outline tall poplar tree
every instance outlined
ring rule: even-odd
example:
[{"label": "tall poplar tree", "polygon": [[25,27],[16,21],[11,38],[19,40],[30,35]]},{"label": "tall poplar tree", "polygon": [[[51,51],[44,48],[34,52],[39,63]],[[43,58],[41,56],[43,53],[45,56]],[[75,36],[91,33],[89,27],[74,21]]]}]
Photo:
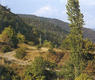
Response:
[{"label": "tall poplar tree", "polygon": [[70,26],[69,24],[70,28],[70,31],[71,29],[70,33],[69,37],[70,35],[70,44],[71,52],[70,59],[74,67],[74,72],[75,78],[80,75],[80,74],[82,70],[83,66],[81,65],[83,61],[82,56],[83,53],[82,49],[83,51],[82,47],[83,41],[82,28],[84,24],[83,18],[83,14],[81,13],[79,4],[79,0],[68,0],[66,7],[67,9],[68,19],[70,22]]}]

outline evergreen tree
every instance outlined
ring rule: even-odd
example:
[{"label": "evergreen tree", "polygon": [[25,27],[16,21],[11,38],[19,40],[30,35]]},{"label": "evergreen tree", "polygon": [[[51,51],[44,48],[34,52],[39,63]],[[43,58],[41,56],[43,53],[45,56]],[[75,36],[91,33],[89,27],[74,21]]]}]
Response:
[{"label": "evergreen tree", "polygon": [[70,33],[69,37],[70,35],[70,46],[71,52],[70,59],[72,63],[74,66],[74,74],[75,78],[80,75],[81,72],[83,67],[85,66],[82,65],[83,61],[83,57],[82,59],[83,50],[82,52],[83,48],[82,50],[83,41],[82,28],[84,24],[83,18],[83,14],[81,13],[79,4],[79,0],[68,0],[66,7],[67,8],[68,20],[70,21],[70,25],[69,25],[71,29]]}]

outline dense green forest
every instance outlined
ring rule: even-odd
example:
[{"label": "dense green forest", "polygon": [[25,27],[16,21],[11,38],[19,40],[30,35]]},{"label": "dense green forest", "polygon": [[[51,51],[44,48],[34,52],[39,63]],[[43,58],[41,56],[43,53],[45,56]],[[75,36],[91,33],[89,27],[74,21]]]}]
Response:
[{"label": "dense green forest", "polygon": [[[62,41],[66,36],[69,32],[64,29],[63,29],[56,24],[52,23],[52,19],[51,22],[49,22],[50,18],[49,20],[45,18],[41,18],[34,16],[29,15],[31,16],[28,15],[20,15],[19,13],[19,15],[25,23],[30,25],[31,26],[32,26],[38,30],[39,31],[43,33],[42,39],[43,37],[44,40],[48,40],[54,43],[54,44],[58,43],[56,44],[61,44]],[[65,26],[64,24],[63,26]]]},{"label": "dense green forest", "polygon": [[[70,31],[69,24],[63,21],[56,19],[47,18],[39,17],[34,15],[22,14],[16,14],[20,17],[21,17],[24,22],[30,25],[31,25],[35,26],[38,30],[42,30],[42,28],[46,30],[44,31],[48,31],[47,32],[50,31],[51,31],[53,32],[54,30],[56,31],[57,35],[59,33],[60,33],[60,36],[58,36],[61,40],[62,38],[61,37],[63,36],[63,40],[65,35],[66,36]],[[87,28],[83,28],[83,34],[84,38],[87,38],[94,42],[95,42],[95,36],[94,38],[95,31],[92,30]],[[64,32],[62,33],[66,33],[64,34],[61,33],[60,29]],[[60,28],[56,30],[58,31],[55,30],[55,28],[56,29],[55,27]],[[52,30],[51,30],[50,26],[51,27],[50,25],[52,25]],[[48,27],[48,30],[47,29]],[[62,36],[61,35],[62,34]]]},{"label": "dense green forest", "polygon": [[95,31],[82,27],[84,26],[84,22],[83,15],[81,12],[78,0],[68,0],[66,7],[67,11],[68,19],[70,22],[69,24],[60,20],[47,18],[39,17],[33,15],[17,14],[12,13],[10,9],[5,6],[0,5],[0,80],[95,80],[95,39],[94,34],[95,36]]}]

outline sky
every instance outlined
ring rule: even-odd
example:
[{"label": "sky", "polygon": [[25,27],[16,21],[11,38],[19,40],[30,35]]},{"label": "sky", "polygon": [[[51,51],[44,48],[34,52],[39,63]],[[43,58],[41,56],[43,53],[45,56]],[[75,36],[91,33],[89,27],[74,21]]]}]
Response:
[{"label": "sky", "polygon": [[[68,22],[68,18],[66,13],[66,9],[65,6],[67,2],[67,0],[0,0],[0,3],[6,6],[11,9],[12,12],[18,14],[28,14],[35,15],[43,17],[54,18],[62,20],[66,22]],[[84,27],[95,29],[95,15],[94,17],[95,13],[95,0],[79,0],[80,2],[80,7],[81,11],[84,15],[84,19],[85,23]]]}]

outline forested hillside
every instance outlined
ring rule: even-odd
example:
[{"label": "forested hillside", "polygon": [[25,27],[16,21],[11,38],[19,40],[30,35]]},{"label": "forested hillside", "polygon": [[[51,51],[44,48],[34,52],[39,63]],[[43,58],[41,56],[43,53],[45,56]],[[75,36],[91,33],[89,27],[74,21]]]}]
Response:
[{"label": "forested hillside", "polygon": [[41,18],[36,16],[28,15],[20,15],[19,13],[19,15],[25,23],[26,23],[35,28],[39,31],[43,33],[42,39],[43,37],[44,40],[48,40],[56,44],[57,42],[57,44],[61,44],[62,40],[64,40],[66,36],[69,32],[66,30],[64,28],[69,27],[65,25],[68,25],[65,23],[64,22],[63,27],[65,27],[63,28],[56,24],[53,24],[56,23],[56,22],[53,23],[52,21],[52,19],[46,18]]},{"label": "forested hillside", "polygon": [[[65,35],[67,35],[70,31],[68,24],[69,26],[69,24],[63,21],[57,19],[45,18],[32,15],[18,14],[22,19],[23,20],[25,21],[23,22],[30,24],[28,25],[32,25],[36,27],[37,29],[42,30],[43,29],[48,32],[49,31],[51,30],[53,33],[53,30],[56,31],[55,28],[56,30],[55,26],[56,28],[57,26],[57,32],[61,33],[60,36],[59,35],[60,38]],[[95,31],[87,28],[84,28],[83,30],[84,34],[84,38],[88,38],[94,42],[95,42],[95,36],[94,38],[95,32]],[[65,33],[62,34],[61,32],[63,31]],[[51,29],[52,26],[52,31]],[[60,31],[61,29],[62,31]]]}]

